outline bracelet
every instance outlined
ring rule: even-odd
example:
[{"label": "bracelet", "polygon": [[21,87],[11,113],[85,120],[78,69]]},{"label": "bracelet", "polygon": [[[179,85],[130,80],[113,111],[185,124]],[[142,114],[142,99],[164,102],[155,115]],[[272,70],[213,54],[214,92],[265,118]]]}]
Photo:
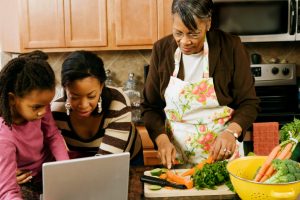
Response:
[{"label": "bracelet", "polygon": [[229,129],[226,129],[224,130],[230,133],[237,139],[239,137],[238,133]]}]

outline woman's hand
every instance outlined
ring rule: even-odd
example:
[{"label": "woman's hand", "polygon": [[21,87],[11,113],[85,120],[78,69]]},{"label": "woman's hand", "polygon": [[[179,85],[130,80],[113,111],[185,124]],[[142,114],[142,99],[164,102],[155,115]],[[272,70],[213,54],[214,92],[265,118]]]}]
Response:
[{"label": "woman's hand", "polygon": [[32,178],[32,172],[30,171],[22,171],[18,169],[17,169],[16,173],[17,179],[17,183],[20,184],[18,185],[23,184],[30,181]]},{"label": "woman's hand", "polygon": [[214,161],[215,160],[222,160],[230,158],[233,153],[234,153],[236,146],[236,138],[230,133],[226,131],[223,131],[215,140],[211,150],[211,155]]},{"label": "woman's hand", "polygon": [[170,141],[167,135],[165,134],[160,134],[156,139],[156,143],[158,147],[158,153],[163,165],[170,169],[175,162],[176,154],[176,150],[174,146]]}]

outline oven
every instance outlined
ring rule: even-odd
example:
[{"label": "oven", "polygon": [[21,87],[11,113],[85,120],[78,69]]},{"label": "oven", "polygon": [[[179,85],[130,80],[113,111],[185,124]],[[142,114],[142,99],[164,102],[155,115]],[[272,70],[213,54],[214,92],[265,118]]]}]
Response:
[{"label": "oven", "polygon": [[293,121],[295,117],[300,119],[298,104],[298,90],[296,76],[296,64],[256,64],[251,66],[251,70],[253,75],[255,79],[255,87],[257,95],[260,99],[260,104],[261,110],[257,117],[256,122],[279,122],[280,127],[286,123]]}]

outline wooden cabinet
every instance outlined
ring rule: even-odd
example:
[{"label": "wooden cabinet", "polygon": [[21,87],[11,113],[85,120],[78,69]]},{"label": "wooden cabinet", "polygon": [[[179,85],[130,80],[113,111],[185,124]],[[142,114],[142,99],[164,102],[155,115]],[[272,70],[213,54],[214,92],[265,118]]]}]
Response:
[{"label": "wooden cabinet", "polygon": [[[5,18],[3,25],[3,30],[6,30],[3,35],[2,44],[3,51],[22,52],[34,49],[43,49],[46,51],[62,51],[70,47],[79,47],[83,48],[90,47],[98,47],[107,46],[107,37],[106,0],[41,0],[12,0],[8,1],[1,1],[1,17]],[[14,38],[10,37],[12,33],[16,37]]]},{"label": "wooden cabinet", "polygon": [[2,27],[2,50],[4,51],[17,53],[31,51],[35,49],[41,49],[47,52],[71,51],[80,49],[93,50],[110,50],[133,49],[151,49],[154,42],[166,35],[171,33],[171,6],[172,0],[69,0],[10,0],[0,2],[0,16],[3,20]]},{"label": "wooden cabinet", "polygon": [[107,46],[107,25],[106,0],[64,0],[65,16],[65,41],[67,47],[100,47]]},{"label": "wooden cabinet", "polygon": [[171,12],[171,8],[172,0],[113,0],[114,4],[113,6],[114,14],[115,25],[114,30],[114,38],[115,38],[112,42],[114,46],[111,48],[124,49],[151,49],[155,41],[171,33],[172,20]]},{"label": "wooden cabinet", "polygon": [[63,47],[65,46],[64,35],[64,14],[63,1],[59,0],[42,0],[44,1],[36,0],[22,0],[21,3],[22,14],[20,18],[21,22],[20,21],[21,28],[23,35],[23,44],[24,48],[42,48]]},{"label": "wooden cabinet", "polygon": [[172,21],[171,8],[173,0],[158,0],[158,39],[162,38],[163,37],[172,33]]},{"label": "wooden cabinet", "polygon": [[157,4],[156,0],[115,0],[115,16],[116,22],[115,20],[116,28],[116,45],[119,46],[142,45],[152,45],[156,41],[158,36],[157,33],[157,21],[158,23],[157,14]]}]

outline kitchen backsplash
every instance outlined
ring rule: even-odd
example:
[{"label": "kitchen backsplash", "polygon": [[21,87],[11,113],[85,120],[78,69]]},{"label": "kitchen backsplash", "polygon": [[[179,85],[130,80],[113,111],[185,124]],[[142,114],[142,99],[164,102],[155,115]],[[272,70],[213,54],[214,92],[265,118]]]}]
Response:
[{"label": "kitchen backsplash", "polygon": [[277,42],[275,43],[246,43],[245,45],[250,55],[254,53],[260,54],[262,59],[261,58],[261,63],[270,63],[275,60],[279,62],[281,62],[296,63],[297,69],[297,76],[300,77],[300,43],[298,42]]},{"label": "kitchen backsplash", "polygon": [[[150,62],[151,50],[130,50],[126,51],[115,51],[95,52],[98,56],[102,58],[104,63],[105,69],[110,69],[112,76],[113,81],[119,86],[123,86],[124,83],[127,79],[130,72],[134,73],[138,83],[143,84],[144,76],[143,66]],[[57,78],[58,84],[60,84],[60,72],[61,66],[64,60],[70,53],[48,53],[49,57],[48,61],[53,68]],[[18,55],[2,53],[1,58],[2,56],[2,67],[13,57]]]},{"label": "kitchen backsplash", "polygon": [[[96,52],[104,61],[105,68],[110,70],[112,72],[113,80],[118,86],[122,86],[128,77],[128,73],[133,72],[137,79],[140,84],[143,84],[144,73],[143,68],[144,65],[150,62],[151,50],[127,50],[125,51],[112,51]],[[280,42],[276,43],[245,43],[250,56],[253,53],[257,53],[261,55],[261,59],[262,63],[269,63],[271,59],[276,59],[280,62],[281,61],[286,61],[289,63],[296,63],[297,67],[297,76],[300,77],[300,43],[296,42]],[[58,83],[60,85],[60,68],[63,61],[69,53],[49,53],[49,62],[53,68],[57,77]],[[3,67],[5,63],[15,55],[6,53],[1,53],[2,61],[1,66]]]}]

